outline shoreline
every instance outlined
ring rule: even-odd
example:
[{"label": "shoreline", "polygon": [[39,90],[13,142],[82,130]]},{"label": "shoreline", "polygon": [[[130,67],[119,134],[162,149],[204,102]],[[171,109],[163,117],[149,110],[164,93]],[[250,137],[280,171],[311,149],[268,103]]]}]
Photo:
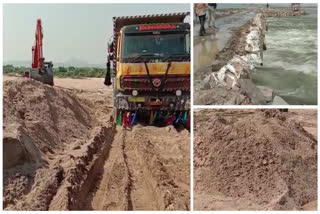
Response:
[{"label": "shoreline", "polygon": [[256,85],[252,80],[252,74],[257,66],[263,66],[263,52],[267,47],[265,40],[265,36],[268,29],[267,22],[268,17],[302,16],[307,14],[304,10],[298,11],[293,11],[277,9],[260,9],[247,23],[232,30],[232,35],[225,48],[218,52],[214,63],[210,66],[200,68],[196,71],[195,76],[194,105],[209,105],[213,104],[218,105],[289,105],[286,101],[273,93],[273,89],[263,86]]}]

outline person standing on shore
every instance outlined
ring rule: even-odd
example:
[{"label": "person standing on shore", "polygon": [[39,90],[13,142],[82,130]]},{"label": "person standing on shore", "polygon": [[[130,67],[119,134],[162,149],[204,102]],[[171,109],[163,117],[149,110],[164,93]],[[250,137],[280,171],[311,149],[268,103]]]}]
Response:
[{"label": "person standing on shore", "polygon": [[213,28],[218,29],[215,25],[215,12],[217,5],[216,3],[209,3],[208,5],[209,19],[208,21],[209,27]]},{"label": "person standing on shore", "polygon": [[205,26],[206,12],[208,5],[209,4],[201,3],[196,3],[194,6],[195,14],[199,17],[200,25],[201,25],[200,28],[200,36],[203,36],[205,33]]}]

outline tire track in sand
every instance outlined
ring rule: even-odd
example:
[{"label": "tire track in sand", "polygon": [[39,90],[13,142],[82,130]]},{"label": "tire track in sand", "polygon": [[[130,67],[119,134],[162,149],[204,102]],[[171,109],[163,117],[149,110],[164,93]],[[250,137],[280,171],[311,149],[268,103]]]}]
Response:
[{"label": "tire track in sand", "polygon": [[[88,199],[88,203],[86,207],[87,210],[160,210],[161,208],[157,202],[160,196],[156,195],[156,183],[147,169],[138,147],[139,145],[134,139],[130,131],[128,131],[121,127],[118,127],[115,139],[109,157],[106,161],[104,167],[104,171],[100,180],[92,191],[91,195]],[[129,139],[127,139],[127,134],[129,134]]]},{"label": "tire track in sand", "polygon": [[131,189],[131,181],[130,174],[128,169],[124,152],[125,145],[126,132],[122,127],[118,127],[114,142],[113,141],[112,147],[109,158],[105,162],[102,175],[100,179],[95,188],[91,191],[91,195],[88,199],[86,210],[132,210],[132,206],[130,193]]},{"label": "tire track in sand", "polygon": [[[106,159],[101,178],[99,178],[97,183],[92,190],[87,202],[86,210],[189,210],[189,185],[185,184],[188,178],[182,178],[179,176],[182,171],[177,171],[176,161],[180,160],[178,165],[182,164],[181,160],[185,158],[176,152],[180,150],[178,145],[164,143],[162,138],[158,138],[156,134],[168,134],[168,132],[161,128],[146,128],[142,126],[136,126],[131,130],[127,130],[121,127],[117,127],[117,131],[108,159]],[[168,135],[177,136],[177,133],[170,133]],[[171,138],[172,142],[176,142],[175,138]],[[171,147],[168,151],[168,146]]]},{"label": "tire track in sand", "polygon": [[136,132],[131,131],[127,133],[127,135],[124,150],[127,165],[130,173],[131,183],[130,193],[133,209],[134,210],[163,210],[164,206],[161,206],[162,202],[162,198],[160,194],[158,194],[157,182],[148,168],[143,156],[145,155],[144,151],[144,142],[141,143],[137,137]]}]

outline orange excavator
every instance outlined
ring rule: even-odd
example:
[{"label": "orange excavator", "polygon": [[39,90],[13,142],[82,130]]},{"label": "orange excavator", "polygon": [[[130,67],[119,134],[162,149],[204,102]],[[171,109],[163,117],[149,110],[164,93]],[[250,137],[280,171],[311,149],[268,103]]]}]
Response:
[{"label": "orange excavator", "polygon": [[45,58],[43,57],[42,44],[43,37],[41,19],[38,19],[37,22],[35,37],[35,43],[33,47],[32,45],[32,63],[30,71],[26,72],[25,73],[25,77],[37,80],[45,84],[48,84],[52,86],[54,85],[53,78],[53,65],[51,61],[49,62],[45,62]]}]

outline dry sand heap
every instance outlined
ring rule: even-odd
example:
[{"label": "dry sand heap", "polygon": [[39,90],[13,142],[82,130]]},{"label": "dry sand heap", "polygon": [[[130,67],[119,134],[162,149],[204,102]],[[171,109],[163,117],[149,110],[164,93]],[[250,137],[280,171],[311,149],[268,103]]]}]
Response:
[{"label": "dry sand heap", "polygon": [[98,153],[103,152],[109,148],[113,139],[113,131],[115,127],[110,123],[105,123],[105,126],[98,126],[97,121],[91,117],[92,113],[89,107],[81,102],[76,96],[72,95],[61,89],[48,86],[36,81],[19,79],[4,82],[4,95],[3,99],[4,109],[4,134],[3,138],[4,156],[4,208],[9,209],[47,210],[56,193],[60,185],[68,183],[69,187],[75,188],[67,190],[70,195],[80,190],[80,182],[74,186],[74,182],[86,179],[91,169],[90,164],[96,161],[94,155]]},{"label": "dry sand heap", "polygon": [[189,210],[189,132],[185,130],[179,132],[172,127],[161,128],[153,127],[134,126],[132,130],[125,130],[120,127],[115,127],[112,116],[112,95],[111,87],[97,87],[102,85],[103,79],[82,80],[56,79],[56,87],[48,86],[36,81],[19,78],[10,78],[4,81],[4,95],[3,99],[4,109],[4,134],[3,138],[4,158],[4,195],[3,204],[5,210]]},{"label": "dry sand heap", "polygon": [[[195,113],[194,144],[194,188],[195,210],[289,210],[316,209],[317,191],[317,139],[305,129],[297,119],[292,112],[286,113],[281,113],[277,110],[209,110],[205,110]],[[316,110],[312,110],[312,117],[316,120]],[[310,123],[310,119],[305,119]]]}]

